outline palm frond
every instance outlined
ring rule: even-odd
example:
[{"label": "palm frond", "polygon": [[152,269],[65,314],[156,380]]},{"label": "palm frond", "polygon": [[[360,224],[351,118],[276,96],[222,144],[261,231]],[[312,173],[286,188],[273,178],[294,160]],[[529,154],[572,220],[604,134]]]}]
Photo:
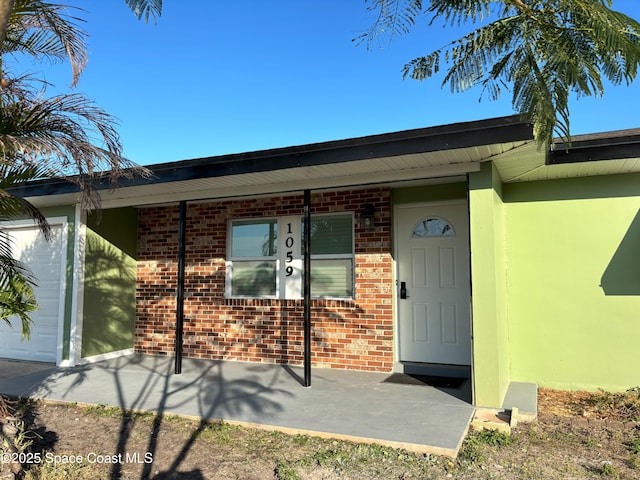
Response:
[{"label": "palm frond", "polygon": [[28,338],[30,334],[30,326],[32,322],[29,314],[38,309],[33,289],[36,285],[35,279],[30,269],[12,256],[11,238],[7,231],[0,229],[0,318],[11,326],[11,317],[16,316],[20,319],[23,338]]},{"label": "palm frond", "polygon": [[424,9],[422,0],[364,0],[370,5],[366,8],[370,12],[376,12],[376,18],[371,27],[365,32],[355,39],[358,44],[365,42],[369,49],[374,42],[382,43],[389,41],[395,37],[400,35],[407,34],[415,24],[418,17],[423,14]]},{"label": "palm frond", "polygon": [[156,23],[158,18],[161,16],[162,8],[162,0],[125,0],[127,5],[139,20],[144,18],[144,22],[148,23],[150,17]]},{"label": "palm frond", "polygon": [[51,176],[49,172],[42,168],[37,166],[13,166],[0,164],[0,221],[8,221],[17,218],[27,217],[33,220],[39,228],[47,241],[51,240],[51,229],[45,217],[40,210],[24,198],[18,197],[9,193],[10,188],[19,186],[29,181],[46,177]]},{"label": "palm frond", "polygon": [[148,174],[147,170],[137,166],[122,156],[122,146],[117,132],[115,119],[82,95],[70,94],[45,98],[26,82],[16,80],[0,92],[0,163],[15,166],[32,167],[37,164],[49,175],[65,176],[80,187],[85,207],[89,209],[96,208],[99,199],[92,185],[98,179],[116,186],[119,179]]},{"label": "palm frond", "polygon": [[492,4],[494,4],[496,0],[431,0],[428,11],[433,15],[431,25],[437,20],[443,19],[446,23],[453,25],[460,25],[469,22],[475,23],[481,21],[490,16]]},{"label": "palm frond", "polygon": [[0,289],[0,319],[13,328],[11,317],[18,317],[20,322],[22,339],[29,339],[31,334],[31,325],[33,322],[29,314],[39,309],[32,289],[27,283],[17,280],[14,276],[14,280],[7,289]]},{"label": "palm frond", "polygon": [[[625,83],[629,84],[636,79],[640,61],[640,24],[632,18],[610,9],[610,0],[562,0],[536,1],[504,0],[499,19],[478,28],[454,42],[407,63],[403,70],[403,76],[423,80],[445,71],[442,87],[448,84],[453,92],[462,92],[478,85],[483,87],[482,94],[494,100],[511,87],[513,108],[533,122],[535,137],[541,146],[548,145],[554,132],[570,144],[569,96],[600,96],[604,94],[603,76],[614,84]],[[476,22],[486,19],[494,2],[489,0],[432,0],[429,10],[435,17],[451,23]]]},{"label": "palm frond", "polygon": [[83,11],[79,8],[53,4],[37,0],[16,0],[14,8],[7,27],[6,38],[1,47],[0,51],[2,55],[20,53],[30,55],[39,59],[47,59],[53,62],[63,61],[68,59],[72,68],[72,86],[76,84],[87,63],[87,50],[86,41],[88,33],[79,26],[84,20],[71,14],[72,10]]}]

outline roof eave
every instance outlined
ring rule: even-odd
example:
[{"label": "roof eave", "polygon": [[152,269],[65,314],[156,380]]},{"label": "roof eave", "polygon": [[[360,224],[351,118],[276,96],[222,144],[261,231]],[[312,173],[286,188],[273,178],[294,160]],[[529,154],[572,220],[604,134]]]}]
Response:
[{"label": "roof eave", "polygon": [[[355,161],[412,154],[434,152],[533,139],[531,127],[516,115],[484,120],[465,122],[433,127],[297,146],[163,163],[147,166],[152,173],[149,177],[138,176],[120,181],[117,188],[122,188],[251,173],[256,173],[293,168],[346,163]],[[52,178],[35,181],[13,189],[10,193],[23,197],[36,197],[79,193],[79,187],[73,183],[61,178]],[[114,187],[106,181],[97,186],[97,190],[107,190]]]},{"label": "roof eave", "polygon": [[640,129],[633,129],[621,131],[575,137],[569,146],[561,142],[555,143],[553,148],[549,153],[547,160],[547,165],[554,165],[612,160],[620,160],[634,158],[640,158]]}]

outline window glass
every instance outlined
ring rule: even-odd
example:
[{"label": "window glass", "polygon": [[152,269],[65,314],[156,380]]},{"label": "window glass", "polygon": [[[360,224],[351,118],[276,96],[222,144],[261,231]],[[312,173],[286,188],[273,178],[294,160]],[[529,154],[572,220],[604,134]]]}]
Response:
[{"label": "window glass", "polygon": [[414,228],[412,235],[413,238],[428,237],[451,237],[455,236],[455,232],[452,226],[445,220],[441,218],[434,217],[432,218],[428,218],[418,223]]},{"label": "window glass", "polygon": [[276,295],[276,267],[277,239],[277,219],[258,219],[233,221],[231,225],[231,284],[230,293],[234,296],[242,296],[259,297]]},{"label": "window glass", "polygon": [[353,297],[353,259],[314,259],[311,263],[311,293],[313,297]]},{"label": "window glass", "polygon": [[312,216],[311,231],[311,297],[333,297],[348,298],[354,295],[353,252],[353,216],[349,213],[330,215]]},{"label": "window glass", "polygon": [[[300,245],[304,243],[302,238],[304,228],[300,228],[300,217],[285,216],[275,219],[234,220],[230,224],[230,253],[227,265],[226,296],[251,297],[299,298],[302,287],[302,275],[292,273],[300,270],[302,263]],[[312,215],[311,234],[311,293],[314,298],[323,297],[349,298],[354,296],[354,259],[353,214]],[[278,241],[278,229],[283,237]],[[282,251],[278,253],[278,242]]]},{"label": "window glass", "polygon": [[277,252],[277,219],[269,219],[267,220],[258,220],[236,221],[232,222],[231,243],[231,257],[265,257],[274,256]]},{"label": "window glass", "polygon": [[250,296],[254,297],[265,296],[274,296],[276,292],[276,261],[233,261],[232,286],[231,293],[235,296]]},{"label": "window glass", "polygon": [[311,227],[311,251],[312,255],[325,254],[353,254],[353,237],[352,214],[342,214],[340,215],[312,216]]}]

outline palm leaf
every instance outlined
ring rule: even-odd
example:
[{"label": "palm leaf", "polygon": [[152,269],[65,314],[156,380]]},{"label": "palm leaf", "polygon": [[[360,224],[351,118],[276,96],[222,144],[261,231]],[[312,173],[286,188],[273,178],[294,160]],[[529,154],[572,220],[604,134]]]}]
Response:
[{"label": "palm leaf", "polygon": [[153,19],[154,23],[157,22],[157,18],[161,15],[162,7],[162,0],[125,0],[127,5],[139,20],[144,18],[144,21],[148,23],[150,17]]},{"label": "palm leaf", "polygon": [[[29,314],[37,309],[37,305],[33,289],[36,285],[36,280],[27,266],[13,257],[11,237],[7,230],[0,228],[0,317],[11,326],[10,317],[15,316],[19,318],[22,330],[22,338],[29,337],[31,320]],[[0,221],[4,222],[19,218],[27,217],[33,219],[47,240],[51,240],[51,229],[45,217],[39,210],[25,199],[11,195],[7,190],[31,180],[47,176],[48,172],[38,167],[0,165]]]},{"label": "palm leaf", "polygon": [[363,35],[370,42],[370,36],[389,28],[394,35],[406,33],[416,24],[417,15],[432,13],[431,25],[438,19],[451,24],[476,23],[497,15],[498,19],[481,26],[459,39],[407,63],[403,69],[403,76],[423,81],[444,70],[443,86],[448,84],[453,92],[461,92],[479,85],[483,87],[482,94],[494,101],[510,88],[513,108],[533,123],[534,134],[540,146],[548,145],[554,132],[570,144],[569,96],[600,96],[604,94],[604,77],[614,84],[631,83],[636,79],[640,61],[640,22],[612,9],[610,0],[445,0],[432,0],[426,13],[415,8],[421,3],[407,0],[380,0],[373,2],[380,14],[372,29]]},{"label": "palm leaf", "polygon": [[89,209],[97,207],[99,199],[93,185],[96,180],[108,180],[114,187],[120,178],[147,174],[147,170],[136,166],[121,156],[122,148],[115,126],[115,119],[80,94],[70,94],[45,98],[22,78],[16,80],[0,92],[0,162],[8,165],[30,167],[38,165],[49,174],[65,176],[82,189],[84,206]]},{"label": "palm leaf", "polygon": [[31,320],[29,314],[37,309],[37,305],[33,288],[36,284],[30,269],[12,256],[11,239],[7,231],[0,229],[0,316],[8,325],[12,326],[10,317],[17,316],[20,320],[23,338],[29,337]]},{"label": "palm leaf", "polygon": [[366,8],[370,12],[377,12],[376,18],[370,29],[362,34],[356,39],[357,43],[365,42],[369,48],[374,41],[389,41],[395,36],[407,34],[415,24],[416,20],[423,12],[423,5],[422,0],[364,0],[371,5]]},{"label": "palm leaf", "polygon": [[53,4],[36,0],[16,0],[14,8],[7,27],[6,38],[1,47],[0,51],[2,55],[20,53],[30,55],[39,59],[47,59],[54,62],[69,60],[72,68],[72,85],[76,85],[80,75],[84,69],[88,61],[86,42],[88,33],[78,26],[84,20],[68,13],[71,9],[82,11],[77,8]]},{"label": "palm leaf", "polygon": [[9,194],[8,189],[19,186],[29,181],[50,176],[50,173],[40,167],[30,166],[16,166],[0,165],[0,221],[9,221],[18,218],[22,218],[26,217],[32,219],[38,226],[47,241],[51,240],[51,229],[45,217],[40,210],[24,198],[19,197]]}]

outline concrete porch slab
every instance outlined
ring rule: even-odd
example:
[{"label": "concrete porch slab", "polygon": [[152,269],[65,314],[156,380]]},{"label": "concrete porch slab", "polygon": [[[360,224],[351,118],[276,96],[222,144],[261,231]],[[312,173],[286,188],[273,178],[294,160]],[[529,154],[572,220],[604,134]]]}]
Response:
[{"label": "concrete porch slab", "polygon": [[138,410],[177,414],[275,430],[387,445],[412,451],[455,457],[474,414],[474,408],[466,399],[470,398],[468,382],[459,390],[383,382],[390,374],[321,369],[312,369],[312,387],[306,388],[301,385],[302,369],[283,365],[183,359],[182,374],[173,375],[173,357],[132,355],[74,367],[59,368],[40,364],[31,368],[15,368],[15,362],[0,361],[0,393],[56,401],[100,404]]}]

